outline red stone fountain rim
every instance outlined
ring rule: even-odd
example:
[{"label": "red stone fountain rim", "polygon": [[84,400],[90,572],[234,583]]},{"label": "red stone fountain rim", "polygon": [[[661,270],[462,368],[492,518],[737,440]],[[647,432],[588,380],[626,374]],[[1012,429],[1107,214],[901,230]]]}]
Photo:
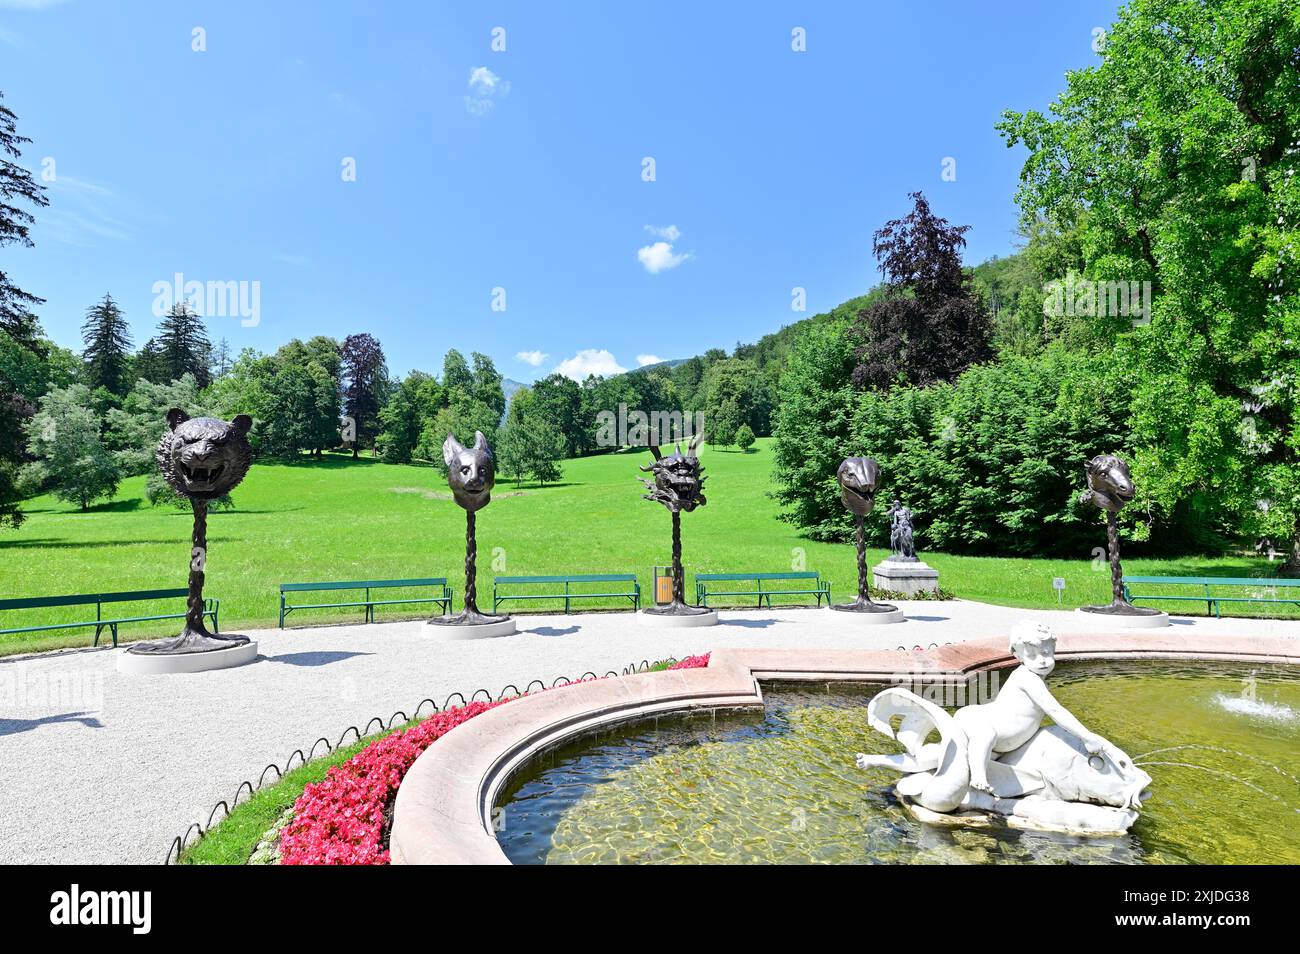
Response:
[{"label": "red stone fountain rim", "polygon": [[[929,651],[754,649],[717,649],[706,668],[645,673],[578,683],[520,698],[477,716],[431,745],[415,762],[398,789],[390,843],[393,864],[508,864],[493,832],[492,811],[497,795],[513,775],[538,753],[599,730],[659,714],[711,708],[762,707],[760,680],[888,682],[903,677],[915,682],[958,682],[980,672],[1005,668],[1015,662],[1002,640],[982,640],[949,645]],[[1151,659],[1214,660],[1300,665],[1300,641],[1278,637],[1209,637],[1178,634],[1129,633],[1122,635],[1060,634],[1056,651],[1060,660]]]}]

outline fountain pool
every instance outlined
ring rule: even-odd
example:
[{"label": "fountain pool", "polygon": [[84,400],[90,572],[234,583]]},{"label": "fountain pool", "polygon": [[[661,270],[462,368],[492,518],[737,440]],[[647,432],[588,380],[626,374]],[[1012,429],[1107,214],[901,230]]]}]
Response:
[{"label": "fountain pool", "polygon": [[498,840],[514,863],[1237,863],[1300,864],[1300,668],[1240,663],[1063,662],[1048,682],[1057,698],[1089,727],[1123,747],[1153,778],[1150,796],[1134,829],[1119,838],[1080,838],[1008,829],[941,829],[916,821],[895,797],[891,772],[855,769],[854,753],[902,751],[866,725],[866,703],[881,685],[847,684],[765,684],[766,709],[676,716],[631,725],[542,754],[501,792]]}]

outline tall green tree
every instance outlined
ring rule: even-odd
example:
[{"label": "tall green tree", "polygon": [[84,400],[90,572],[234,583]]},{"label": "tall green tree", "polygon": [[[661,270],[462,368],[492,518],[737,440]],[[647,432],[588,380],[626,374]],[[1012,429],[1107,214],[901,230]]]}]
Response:
[{"label": "tall green tree", "polygon": [[534,394],[529,388],[522,388],[513,395],[507,421],[501,429],[497,450],[504,475],[517,479],[530,478],[542,485],[559,480],[562,475],[562,460],[565,448],[564,436],[557,424],[547,416],[545,407],[537,402]]},{"label": "tall green tree", "polygon": [[1300,383],[1300,179],[1300,5],[1286,0],[1132,0],[1107,34],[1101,64],[1067,74],[1065,90],[1045,113],[1007,112],[999,126],[1008,143],[1028,148],[1017,197],[1026,221],[1044,219],[1060,233],[1077,236],[1086,280],[1151,284],[1150,312],[1114,337],[1118,358],[1136,371],[1139,383],[1133,398],[1134,468],[1143,507],[1160,514],[1185,506],[1255,537],[1280,541],[1292,572],[1300,571],[1300,429],[1296,409]]},{"label": "tall green tree", "polygon": [[26,423],[27,444],[37,460],[23,468],[23,484],[30,490],[51,490],[59,499],[78,504],[84,512],[94,501],[115,494],[120,478],[120,472],[112,454],[100,438],[101,423],[90,406],[92,393],[85,385],[77,384],[53,391],[41,398],[39,411]]},{"label": "tall green tree", "polygon": [[355,459],[360,449],[374,447],[374,439],[380,428],[379,413],[387,384],[387,368],[384,353],[378,340],[368,333],[352,334],[344,339],[340,349],[342,373],[343,409],[353,436],[351,447]]},{"label": "tall green tree", "polygon": [[988,316],[959,257],[969,226],[953,226],[933,212],[922,193],[911,193],[914,208],[906,217],[886,223],[874,236],[873,249],[886,280],[886,294],[859,313],[851,332],[858,349],[854,380],[859,387],[886,390],[898,384],[926,385],[955,379],[965,368],[992,357]]},{"label": "tall green tree", "polygon": [[102,387],[112,395],[125,395],[132,385],[128,378],[131,362],[132,341],[128,325],[118,305],[108,293],[103,299],[88,309],[82,331],[84,344],[83,359],[86,383],[93,389]]},{"label": "tall green tree", "polygon": [[[49,205],[45,190],[29,170],[17,164],[23,146],[32,140],[17,133],[17,116],[4,102],[0,92],[0,247],[10,245],[33,246],[28,230],[35,220],[31,210]],[[19,506],[19,466],[25,455],[24,424],[34,412],[34,406],[17,381],[7,377],[0,367],[0,527],[17,527],[23,519]],[[31,310],[45,301],[19,287],[0,269],[0,350],[21,349],[39,360],[45,353],[38,319]]]},{"label": "tall green tree", "polygon": [[160,321],[157,335],[146,346],[153,345],[156,350],[152,355],[158,362],[157,372],[162,378],[161,383],[178,379],[185,374],[191,374],[202,388],[211,383],[210,363],[211,347],[204,321],[185,300],[175,303]]},{"label": "tall green tree", "polygon": [[[17,164],[22,146],[30,142],[30,138],[18,135],[16,114],[2,102],[4,93],[0,92],[0,246],[15,245],[31,248],[33,244],[28,231],[35,220],[33,215],[24,205],[40,209],[48,205],[45,187],[38,182],[31,171]],[[40,329],[38,321],[30,308],[42,304],[44,300],[17,287],[4,272],[0,270],[0,329],[25,347],[38,348]]]}]

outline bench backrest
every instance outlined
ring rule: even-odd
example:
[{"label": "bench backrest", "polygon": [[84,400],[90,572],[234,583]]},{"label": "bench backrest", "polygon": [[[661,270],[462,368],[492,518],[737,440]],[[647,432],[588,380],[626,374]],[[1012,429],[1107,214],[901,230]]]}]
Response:
[{"label": "bench backrest", "polygon": [[722,581],[797,580],[819,580],[819,573],[808,571],[803,572],[747,573],[729,573],[695,574],[695,580],[701,582]]},{"label": "bench backrest", "polygon": [[81,594],[25,598],[15,598],[0,600],[0,610],[5,610],[84,605],[92,605],[100,603],[139,601],[185,597],[189,596],[186,588],[171,588],[166,589],[95,594]]},{"label": "bench backrest", "polygon": [[638,579],[635,574],[586,574],[580,575],[522,576],[499,576],[494,578],[494,582],[498,584],[508,583],[517,584],[570,582],[575,583],[600,582],[634,582]]},{"label": "bench backrest", "polygon": [[280,583],[280,592],[316,591],[370,588],[384,588],[426,586],[446,586],[447,578],[433,578],[389,580],[348,581],[304,583]]},{"label": "bench backrest", "polygon": [[1180,576],[1126,576],[1122,578],[1125,584],[1133,583],[1180,584],[1211,585],[1273,586],[1293,587],[1300,586],[1300,579],[1263,577],[1233,578],[1200,577]]}]

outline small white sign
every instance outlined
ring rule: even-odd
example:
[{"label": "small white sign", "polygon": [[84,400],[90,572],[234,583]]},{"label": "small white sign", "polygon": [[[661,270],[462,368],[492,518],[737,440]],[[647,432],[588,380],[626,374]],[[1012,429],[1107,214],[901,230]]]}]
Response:
[{"label": "small white sign", "polygon": [[1052,585],[1055,590],[1060,591],[1064,590],[1065,586],[1065,579],[1061,577],[1055,577],[1052,581]]}]

